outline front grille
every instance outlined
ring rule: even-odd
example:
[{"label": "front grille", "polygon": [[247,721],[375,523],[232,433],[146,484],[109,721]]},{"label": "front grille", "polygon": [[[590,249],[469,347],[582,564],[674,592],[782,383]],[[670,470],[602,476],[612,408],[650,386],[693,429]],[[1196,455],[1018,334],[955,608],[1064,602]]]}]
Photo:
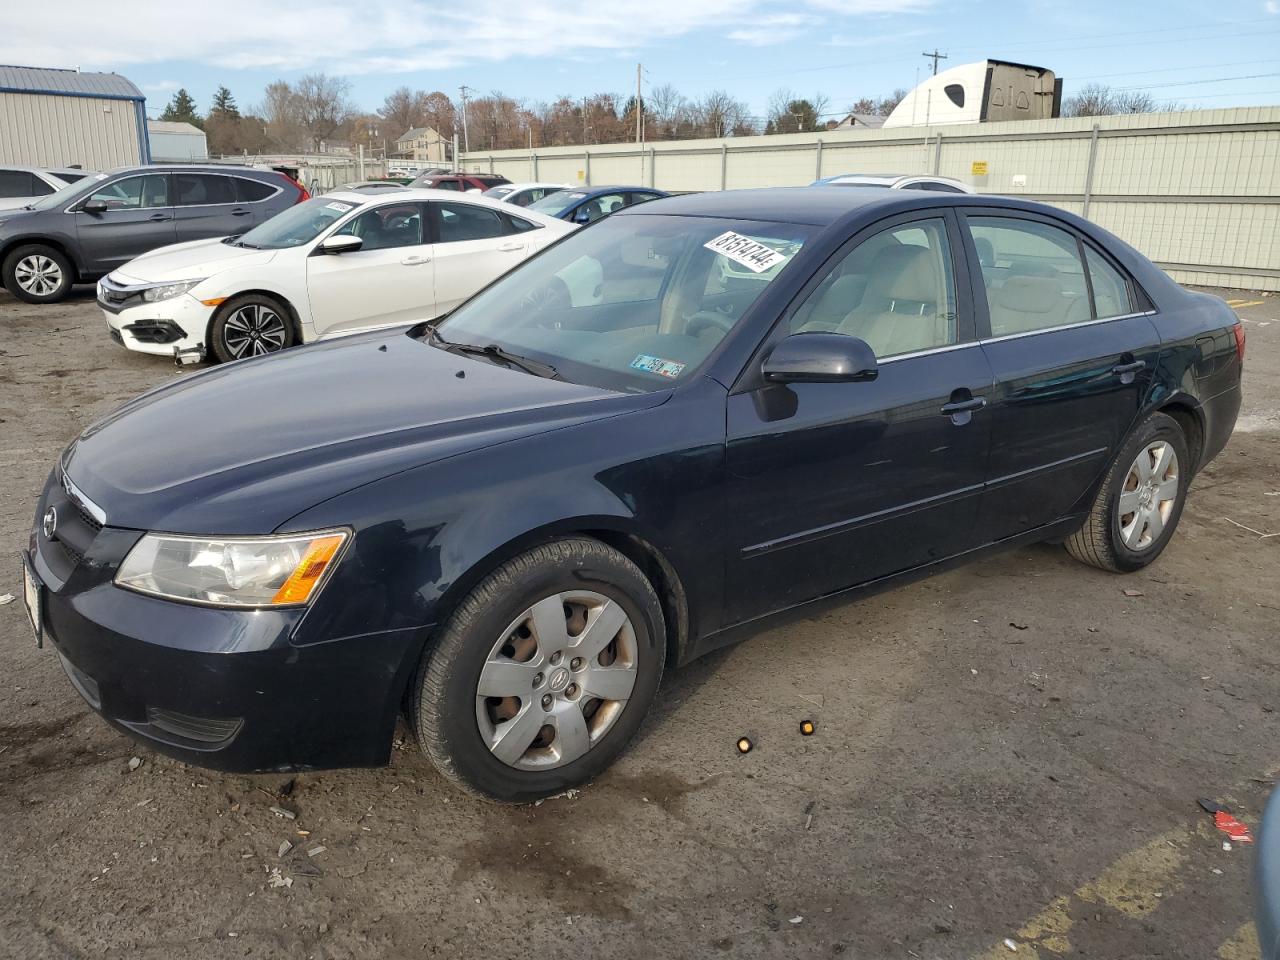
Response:
[{"label": "front grille", "polygon": [[[49,485],[47,498],[40,504],[40,512],[36,519],[37,546],[53,574],[64,583],[76,568],[81,565],[103,526],[68,490],[62,482]],[[45,519],[51,510],[55,513],[51,533],[45,533]]]}]

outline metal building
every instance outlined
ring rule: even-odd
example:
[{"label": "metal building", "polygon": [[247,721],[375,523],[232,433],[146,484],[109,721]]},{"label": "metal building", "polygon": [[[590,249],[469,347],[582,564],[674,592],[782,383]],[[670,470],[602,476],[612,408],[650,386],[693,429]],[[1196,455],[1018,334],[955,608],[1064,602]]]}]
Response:
[{"label": "metal building", "polygon": [[131,81],[117,74],[80,72],[76,70],[0,65],[0,162],[57,167],[79,165],[86,169],[101,170],[150,162],[150,157],[143,94]]},{"label": "metal building", "polygon": [[147,120],[147,126],[151,157],[155,163],[178,163],[197,162],[202,163],[208,161],[207,137],[204,131],[189,123],[154,120]]}]

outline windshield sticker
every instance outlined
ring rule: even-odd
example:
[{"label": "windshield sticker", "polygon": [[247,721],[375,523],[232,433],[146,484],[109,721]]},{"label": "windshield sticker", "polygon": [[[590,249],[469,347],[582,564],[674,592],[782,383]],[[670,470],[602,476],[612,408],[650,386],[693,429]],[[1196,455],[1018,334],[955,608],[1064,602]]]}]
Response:
[{"label": "windshield sticker", "polygon": [[572,199],[582,199],[588,195],[584,193],[570,193],[569,196]]},{"label": "windshield sticker", "polygon": [[352,205],[336,201],[325,204],[327,208],[343,213],[350,211],[353,207]]},{"label": "windshield sticker", "polygon": [[647,355],[638,355],[630,364],[631,368],[659,375],[671,379],[677,378],[684,369],[686,364]]},{"label": "windshield sticker", "polygon": [[107,179],[108,174],[104,173],[98,173],[92,178],[96,181],[101,181]]},{"label": "windshield sticker", "polygon": [[762,273],[787,260],[787,256],[762,243],[732,231],[728,231],[704,244],[705,248],[709,249],[743,266],[756,273]]}]

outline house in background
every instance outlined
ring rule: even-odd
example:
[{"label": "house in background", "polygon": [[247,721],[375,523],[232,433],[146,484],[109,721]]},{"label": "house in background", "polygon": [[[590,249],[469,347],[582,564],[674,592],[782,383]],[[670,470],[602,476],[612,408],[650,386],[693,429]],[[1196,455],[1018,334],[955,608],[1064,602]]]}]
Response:
[{"label": "house in background", "polygon": [[155,120],[148,120],[147,124],[153,161],[159,163],[182,162],[204,162],[208,160],[206,133],[188,122],[175,122]]},{"label": "house in background", "polygon": [[883,126],[885,118],[876,114],[850,113],[843,119],[829,127],[829,129],[845,130],[852,129],[876,129]]},{"label": "house in background", "polygon": [[426,162],[441,163],[446,162],[448,141],[432,127],[417,127],[409,130],[396,140],[395,155],[403,158]]},{"label": "house in background", "polygon": [[131,82],[119,74],[81,72],[77,70],[0,65],[0,162],[46,167],[67,167],[75,164],[92,171],[150,162],[144,94]]}]

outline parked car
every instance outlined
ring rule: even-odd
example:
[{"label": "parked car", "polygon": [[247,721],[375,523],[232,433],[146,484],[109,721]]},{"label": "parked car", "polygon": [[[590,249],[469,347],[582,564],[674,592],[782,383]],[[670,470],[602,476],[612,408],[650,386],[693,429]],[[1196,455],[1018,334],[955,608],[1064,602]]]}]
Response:
[{"label": "parked car", "polygon": [[[1225,446],[1239,411],[1244,332],[1223,300],[1185,290],[1124,242],[1072,213],[1022,200],[902,191],[788,189],[697,193],[631,208],[566,237],[434,323],[344,338],[167,383],[93,424],[62,454],[40,495],[25,560],[27,608],[85,700],[119,729],[191,764],[248,772],[386,763],[400,707],[407,703],[421,747],[444,776],[473,791],[513,802],[546,797],[601,773],[642,725],[665,671],[770,624],[1020,544],[1064,540],[1074,558],[1112,572],[1151,565],[1171,541],[1195,474]],[[600,298],[580,308],[554,293],[581,261],[605,264]],[[977,262],[980,241],[994,251],[988,270]]]},{"label": "parked car", "polygon": [[415,178],[410,185],[416,188],[450,190],[460,192],[476,191],[482,192],[493,187],[509,183],[508,179],[499,175],[456,173],[424,173]]},{"label": "parked car", "polygon": [[1254,868],[1254,912],[1261,956],[1261,960],[1280,960],[1280,789],[1273,789],[1261,822]]},{"label": "parked car", "polygon": [[84,178],[34,202],[29,208],[4,212],[0,219],[0,273],[5,287],[15,296],[29,303],[50,303],[66,298],[74,282],[91,282],[148,250],[176,243],[242,233],[294,205],[307,194],[285,174],[240,167],[163,165],[125,168]]},{"label": "parked car", "polygon": [[815,180],[810,186],[874,187],[894,189],[910,189],[949,193],[977,193],[973,188],[956,179],[934,175],[862,174],[844,174]]},{"label": "parked car", "polygon": [[90,172],[77,168],[45,168],[26,166],[0,165],[0,210],[20,209],[71,184],[82,179]]},{"label": "parked car", "polygon": [[127,263],[98,282],[98,300],[114,340],[132,350],[195,362],[206,356],[223,361],[279,351],[290,346],[366,328],[417,322],[447,312],[504,272],[573,229],[561,221],[478,197],[401,188],[395,191],[329,193],[296,206],[239,237],[207,240],[161,248]]},{"label": "parked car", "polygon": [[668,196],[665,192],[650,188],[623,186],[604,186],[600,187],[566,189],[552,194],[530,205],[529,209],[581,225],[593,222],[627,207]]},{"label": "parked car", "polygon": [[397,180],[366,180],[347,183],[335,188],[334,192],[382,193],[406,189],[408,183],[403,183]]},{"label": "parked car", "polygon": [[484,191],[483,195],[507,203],[522,207],[526,207],[550,195],[565,190],[568,184],[532,183],[510,183],[492,187]]}]

